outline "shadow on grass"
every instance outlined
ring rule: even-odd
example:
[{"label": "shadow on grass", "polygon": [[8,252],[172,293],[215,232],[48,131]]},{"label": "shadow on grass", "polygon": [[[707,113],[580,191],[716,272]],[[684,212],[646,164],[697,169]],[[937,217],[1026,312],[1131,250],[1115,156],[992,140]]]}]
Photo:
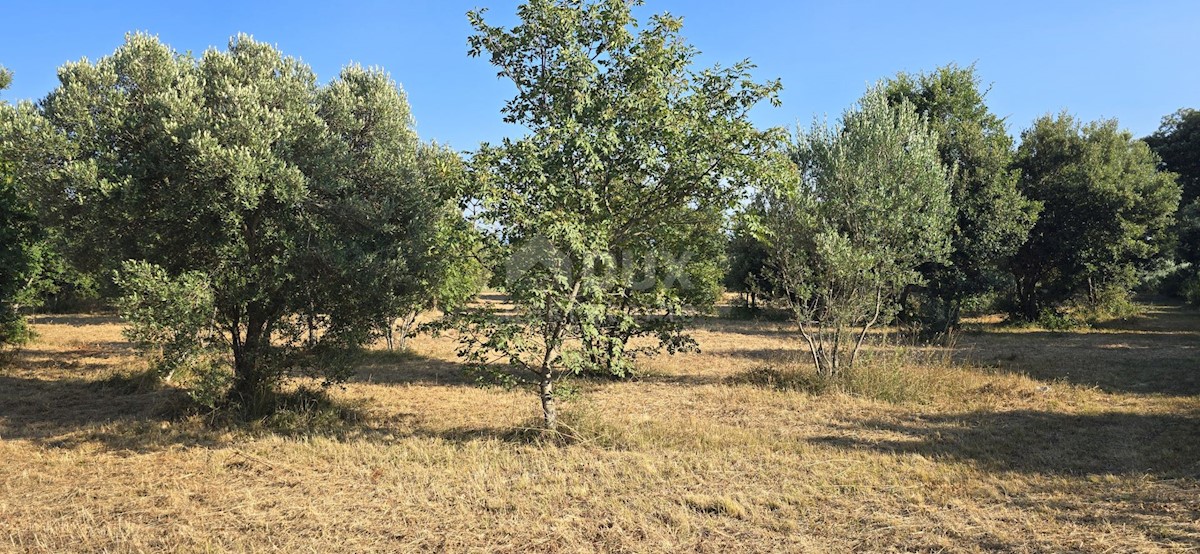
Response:
[{"label": "shadow on grass", "polygon": [[[1048,381],[1060,380],[1083,386],[1094,386],[1111,393],[1155,394],[1169,396],[1188,396],[1200,394],[1200,333],[1113,332],[1074,332],[1062,333],[999,329],[960,337],[955,354],[956,360],[1028,375],[1033,378]],[[1200,317],[1193,320],[1200,327]]]},{"label": "shadow on grass", "polygon": [[[843,427],[844,434],[817,438],[814,442],[850,449],[866,449],[888,453],[911,454],[976,463],[988,470],[1062,475],[1147,474],[1167,478],[1200,478],[1200,414],[1142,414],[1118,412],[1082,415],[1023,410],[1008,412],[976,412],[960,414],[913,417],[902,421],[865,420]],[[866,438],[884,432],[889,438],[876,439]]]},{"label": "shadow on grass", "polygon": [[[1200,310],[1179,304],[1150,304],[1142,315],[1075,331],[1054,331],[1006,326],[1001,324],[978,324],[956,336],[952,359],[960,363],[972,364],[1025,375],[1044,381],[1062,381],[1087,387],[1097,387],[1106,392],[1182,396],[1200,395]],[[739,349],[721,352],[726,355],[766,362],[782,359],[798,359],[808,352],[797,335],[792,345],[778,348]],[[791,331],[759,328],[753,323],[735,324],[721,327],[722,331],[746,335],[764,335],[787,336]]]},{"label": "shadow on grass", "polygon": [[48,447],[71,448],[90,442],[99,442],[109,449],[144,451],[165,444],[203,445],[213,443],[210,434],[177,433],[171,429],[171,423],[179,420],[191,404],[190,398],[180,390],[158,384],[151,376],[144,374],[115,375],[101,380],[60,379],[48,380],[26,377],[0,376],[0,440],[28,440]]},{"label": "shadow on grass", "polygon": [[413,384],[455,386],[476,386],[475,377],[467,371],[463,363],[421,355],[412,351],[389,351],[371,350],[362,353],[359,358],[352,382],[384,384]]},{"label": "shadow on grass", "polygon": [[[183,390],[159,381],[153,374],[112,363],[111,358],[124,357],[128,344],[116,343],[58,350],[21,351],[15,354],[10,370],[0,371],[0,440],[26,440],[45,447],[70,449],[93,443],[112,451],[152,452],[174,447],[218,447],[242,437],[259,435],[356,437],[374,441],[382,437],[421,434],[411,423],[415,416],[378,418],[368,415],[370,406],[352,401],[331,400],[316,389],[299,388],[291,393],[279,395],[279,408],[269,415],[247,416],[235,407],[215,412],[197,406]],[[362,358],[351,381],[372,383],[477,386],[461,364],[410,353],[371,351]],[[526,430],[489,429],[463,430],[440,432],[442,438],[456,442],[492,438],[515,442],[530,442],[535,437]]]}]

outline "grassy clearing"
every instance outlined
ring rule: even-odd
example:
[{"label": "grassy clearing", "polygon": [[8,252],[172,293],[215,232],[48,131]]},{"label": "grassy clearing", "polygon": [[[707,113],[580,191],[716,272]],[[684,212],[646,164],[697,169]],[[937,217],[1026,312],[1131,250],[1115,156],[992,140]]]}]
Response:
[{"label": "grassy clearing", "polygon": [[943,351],[913,358],[878,349],[876,369],[829,391],[809,389],[795,344],[781,323],[710,319],[696,334],[704,352],[646,361],[647,376],[635,382],[576,381],[580,394],[565,407],[572,439],[551,441],[522,430],[536,425],[539,409],[531,393],[474,387],[458,368],[450,339],[417,339],[410,353],[372,355],[348,386],[331,391],[342,414],[321,433],[302,432],[314,422],[288,421],[236,426],[215,425],[188,410],[185,395],[147,379],[113,319],[96,316],[38,318],[39,340],[0,372],[0,550],[46,552],[79,551],[487,551],[510,552],[637,551],[1174,551],[1200,548],[1200,313],[1172,306],[1152,306],[1144,316],[1086,331],[1064,332],[1001,328],[985,318],[958,339],[954,365]]}]

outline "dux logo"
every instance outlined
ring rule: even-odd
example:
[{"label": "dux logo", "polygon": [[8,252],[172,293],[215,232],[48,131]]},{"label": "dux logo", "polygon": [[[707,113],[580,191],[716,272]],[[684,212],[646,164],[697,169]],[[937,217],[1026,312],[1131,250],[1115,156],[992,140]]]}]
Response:
[{"label": "dux logo", "polygon": [[[685,270],[693,255],[689,252],[674,256],[655,251],[647,252],[639,256],[627,251],[616,257],[591,255],[578,265],[584,273],[581,277],[595,277],[608,278],[622,283],[634,290],[641,291],[650,290],[659,284],[667,288],[691,288],[691,283]],[[518,282],[531,272],[540,268],[552,274],[573,278],[575,269],[570,256],[544,237],[538,236],[522,243],[515,248],[505,267],[508,282]]]}]

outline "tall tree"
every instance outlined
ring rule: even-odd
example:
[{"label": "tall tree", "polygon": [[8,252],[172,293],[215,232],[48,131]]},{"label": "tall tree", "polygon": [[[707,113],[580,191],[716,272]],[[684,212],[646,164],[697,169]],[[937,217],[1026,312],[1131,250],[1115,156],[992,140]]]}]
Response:
[{"label": "tall tree", "polygon": [[757,84],[750,79],[750,62],[696,71],[692,67],[697,51],[680,37],[681,19],[667,15],[655,16],[639,31],[628,1],[533,0],[517,8],[521,23],[509,29],[486,24],[481,10],[468,14],[476,33],[469,38],[471,56],[487,53],[501,75],[516,84],[517,94],[503,108],[504,121],[528,128],[526,137],[480,148],[473,158],[483,218],[514,253],[503,283],[519,311],[514,319],[474,318],[467,331],[464,352],[476,365],[500,357],[538,385],[546,426],[556,426],[557,413],[553,384],[562,375],[584,370],[596,361],[622,372],[626,337],[657,332],[668,350],[684,344],[673,319],[686,304],[711,302],[716,295],[694,294],[719,281],[720,226],[712,223],[737,200],[743,185],[761,178],[760,156],[772,139],[749,123],[747,112],[763,99],[774,102],[779,83]]},{"label": "tall tree", "polygon": [[1158,172],[1158,157],[1141,141],[1121,130],[1115,120],[1105,120],[1082,125],[1066,113],[1039,118],[1023,135],[1014,165],[1022,171],[1022,192],[1043,206],[1029,238],[1015,257],[1013,267],[1016,290],[1012,313],[1028,321],[1036,320],[1044,310],[1061,310],[1069,301],[1080,300],[1095,305],[1127,299],[1130,289],[1136,282],[1136,270],[1161,254],[1169,241],[1167,235],[1181,195],[1173,174]]},{"label": "tall tree", "polygon": [[1035,220],[1036,206],[1022,195],[1018,188],[1018,172],[1012,169],[1013,143],[1002,119],[989,111],[974,68],[951,65],[915,76],[901,73],[884,85],[891,103],[907,101],[927,120],[930,128],[938,136],[938,150],[943,164],[951,170],[951,204],[955,211],[955,223],[951,228],[951,252],[945,262],[924,264],[920,270],[926,281],[922,294],[911,294],[908,299],[925,323],[941,332],[957,324],[961,305],[972,297],[995,290],[1005,283],[1005,265],[1025,240]]},{"label": "tall tree", "polygon": [[[388,295],[407,280],[436,223],[440,196],[418,178],[415,162],[418,145],[405,97],[385,74],[352,66],[322,89],[308,66],[244,35],[232,39],[226,51],[211,49],[198,59],[176,53],[151,36],[133,35],[115,53],[92,64],[83,60],[60,69],[61,85],[42,102],[45,120],[69,143],[48,180],[65,227],[91,238],[93,250],[82,256],[103,268],[125,268],[121,281],[134,296],[125,304],[131,314],[151,318],[134,323],[156,328],[155,314],[195,315],[196,310],[212,309],[198,322],[189,316],[172,318],[202,333],[232,360],[234,400],[259,400],[286,374],[320,375],[330,382],[346,376],[344,355],[373,337],[386,313]],[[175,299],[188,302],[212,296],[189,310],[154,308]]]},{"label": "tall tree", "polygon": [[[1161,168],[1176,174],[1181,190],[1181,197],[1177,219],[1177,233],[1178,255],[1181,260],[1192,264],[1193,272],[1200,276],[1200,110],[1184,108],[1164,118],[1158,130],[1144,140],[1161,159]],[[1200,277],[1197,277],[1197,288],[1200,288]]]},{"label": "tall tree", "polygon": [[[32,207],[18,192],[18,185],[14,177],[12,164],[0,154],[0,348],[24,342],[28,337],[28,331],[19,310],[20,297],[36,267],[36,244],[41,234],[36,223]],[[0,65],[0,91],[5,90],[11,82],[11,73]],[[7,115],[12,108],[5,101],[0,101],[0,109]]]},{"label": "tall tree", "polygon": [[950,204],[950,185],[937,149],[937,138],[905,99],[891,106],[882,87],[874,87],[843,116],[840,126],[817,125],[798,136],[791,153],[799,172],[799,177],[759,198],[764,240],[771,255],[776,289],[793,310],[800,335],[809,348],[816,371],[825,378],[835,377],[852,365],[871,327],[889,322],[897,310],[897,296],[906,286],[922,282],[918,267],[925,263],[945,261],[954,214]]},{"label": "tall tree", "polygon": [[1200,110],[1182,108],[1174,113],[1164,117],[1158,130],[1144,140],[1161,159],[1162,168],[1176,174],[1181,190],[1181,207],[1186,206],[1200,198]]}]

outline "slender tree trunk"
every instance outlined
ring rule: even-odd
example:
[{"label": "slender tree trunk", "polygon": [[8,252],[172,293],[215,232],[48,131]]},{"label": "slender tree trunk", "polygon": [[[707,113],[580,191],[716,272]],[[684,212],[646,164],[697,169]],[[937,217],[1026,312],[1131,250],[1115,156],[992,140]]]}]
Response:
[{"label": "slender tree trunk", "polygon": [[949,335],[953,329],[957,328],[959,324],[962,301],[958,300],[953,300],[948,302],[944,324],[939,334],[944,338]]},{"label": "slender tree trunk", "polygon": [[542,374],[539,386],[539,392],[543,413],[543,422],[546,429],[553,430],[557,429],[558,414],[556,400],[554,396],[552,374],[549,372]]},{"label": "slender tree trunk", "polygon": [[407,349],[409,339],[411,338],[416,320],[419,315],[419,312],[414,310],[407,315],[402,321],[398,341],[396,341],[396,348],[403,350]]},{"label": "slender tree trunk", "polygon": [[1038,274],[1029,268],[1022,268],[1019,273],[1014,271],[1017,301],[1016,314],[1027,322],[1033,322],[1038,319],[1041,309],[1040,300],[1037,292]]},{"label": "slender tree trunk", "polygon": [[859,352],[870,329],[877,323],[881,313],[883,302],[882,289],[877,287],[874,311],[872,317],[864,326],[855,344],[849,360],[849,366],[853,367],[857,358]]},{"label": "slender tree trunk", "polygon": [[818,347],[811,334],[806,328],[801,317],[797,313],[797,319],[800,332],[803,338],[805,339],[809,346],[815,369],[820,376],[823,372],[822,365]]}]

